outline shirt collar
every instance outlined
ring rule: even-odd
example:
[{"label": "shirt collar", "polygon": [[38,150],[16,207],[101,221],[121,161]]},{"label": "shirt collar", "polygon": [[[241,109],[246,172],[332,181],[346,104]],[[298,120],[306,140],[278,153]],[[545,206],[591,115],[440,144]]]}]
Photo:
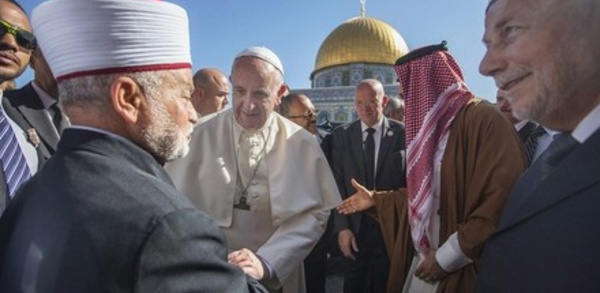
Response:
[{"label": "shirt collar", "polygon": [[520,121],[514,124],[514,128],[518,131],[519,131],[530,121],[526,120],[521,120],[523,121]]},{"label": "shirt collar", "polygon": [[59,101],[57,99],[52,97],[37,85],[36,84],[34,80],[31,84],[34,90],[39,97],[44,107],[44,109],[48,109],[53,105]]},{"label": "shirt collar", "polygon": [[600,128],[600,104],[599,104],[583,118],[575,128],[572,133],[573,138],[579,142],[579,143],[583,143],[593,134]]},{"label": "shirt collar", "polygon": [[[371,128],[375,129],[375,133],[381,133],[382,128],[384,119],[383,120],[383,116],[378,122],[374,124]],[[361,128],[362,132],[364,132],[369,128],[362,120],[361,122]]]}]

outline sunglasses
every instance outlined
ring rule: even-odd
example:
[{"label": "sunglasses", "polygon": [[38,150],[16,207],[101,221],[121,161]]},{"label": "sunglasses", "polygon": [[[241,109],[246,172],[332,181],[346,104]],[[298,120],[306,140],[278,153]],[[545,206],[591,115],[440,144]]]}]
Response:
[{"label": "sunglasses", "polygon": [[4,20],[0,19],[0,37],[8,33],[14,36],[18,45],[26,49],[33,50],[36,48],[37,44],[35,37],[32,33],[21,29],[8,22]]}]

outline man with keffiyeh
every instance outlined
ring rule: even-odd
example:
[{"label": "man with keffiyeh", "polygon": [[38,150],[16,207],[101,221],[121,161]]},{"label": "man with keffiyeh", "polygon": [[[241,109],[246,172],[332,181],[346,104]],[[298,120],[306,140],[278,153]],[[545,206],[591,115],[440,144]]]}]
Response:
[{"label": "man with keffiyeh", "polygon": [[342,214],[375,206],[392,262],[388,292],[473,292],[476,270],[473,262],[477,260],[487,239],[496,228],[504,204],[513,185],[526,166],[518,138],[493,105],[474,96],[465,85],[460,69],[443,44],[425,47],[413,51],[397,60],[395,68],[399,78],[400,88],[406,103],[407,189],[396,193],[375,193],[363,188],[354,198],[347,199],[338,209]]}]

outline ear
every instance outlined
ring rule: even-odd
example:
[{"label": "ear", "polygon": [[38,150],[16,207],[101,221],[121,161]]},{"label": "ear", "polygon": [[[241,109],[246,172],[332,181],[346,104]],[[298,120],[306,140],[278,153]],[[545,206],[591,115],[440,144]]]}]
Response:
[{"label": "ear", "polygon": [[385,108],[389,100],[389,98],[388,97],[384,95],[382,99],[382,107]]},{"label": "ear", "polygon": [[119,76],[111,85],[110,89],[112,106],[117,114],[128,123],[132,124],[137,122],[139,118],[143,94],[141,89],[135,81],[129,77],[123,76]]},{"label": "ear", "polygon": [[289,92],[289,87],[285,83],[281,85],[277,92],[277,94],[276,105],[280,105],[282,97],[288,92]]},{"label": "ear", "polygon": [[202,87],[196,87],[195,89],[198,99],[199,100],[203,99],[204,95],[204,88]]},{"label": "ear", "polygon": [[35,71],[36,69],[37,56],[36,55],[33,51],[30,56],[29,65],[30,68]]}]

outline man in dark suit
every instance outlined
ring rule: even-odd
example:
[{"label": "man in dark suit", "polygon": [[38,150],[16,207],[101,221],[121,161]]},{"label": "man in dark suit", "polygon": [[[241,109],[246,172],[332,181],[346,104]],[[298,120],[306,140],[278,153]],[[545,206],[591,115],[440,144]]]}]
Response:
[{"label": "man in dark suit", "polygon": [[5,92],[5,96],[9,101],[12,107],[14,107],[27,122],[27,131],[34,131],[40,142],[39,147],[43,161],[47,160],[56,150],[56,146],[60,137],[62,130],[68,126],[68,120],[63,114],[58,105],[58,88],[56,82],[39,47],[32,54],[30,61],[30,65],[34,72],[34,80],[18,90],[14,90]]},{"label": "man in dark suit", "polygon": [[[404,125],[399,122],[385,118],[382,113],[387,101],[381,82],[373,79],[363,80],[355,89],[355,107],[360,120],[336,128],[332,133],[332,168],[340,193],[345,200],[356,192],[352,179],[372,190],[395,190],[406,186],[405,173]],[[389,260],[378,224],[373,217],[364,212],[349,216],[342,215],[334,210],[334,225],[333,232],[337,236],[340,249],[349,262],[344,277],[344,292],[385,292],[389,270]]]},{"label": "man in dark suit", "polygon": [[[44,2],[33,11],[32,21],[51,68],[59,82],[62,106],[72,119],[73,126],[65,130],[56,152],[40,171],[22,187],[0,220],[0,292],[266,292],[255,280],[246,276],[248,268],[261,260],[249,251],[239,252],[240,268],[228,263],[224,239],[217,226],[203,213],[194,208],[187,198],[176,190],[162,166],[165,162],[184,156],[189,150],[189,142],[197,115],[189,99],[193,90],[187,16],[185,10],[173,4],[162,1],[78,0]],[[161,26],[146,26],[139,23],[152,23],[161,18]],[[111,46],[96,46],[97,42]]]},{"label": "man in dark suit", "polygon": [[516,117],[535,121],[546,128],[559,132],[545,151],[529,168],[516,184],[506,205],[498,229],[488,242],[483,254],[477,282],[477,292],[600,292],[600,279],[598,275],[600,264],[600,251],[597,246],[600,241],[600,141],[600,87],[597,80],[600,75],[600,3],[595,0],[564,1],[558,0],[539,1],[529,0],[496,0],[489,3],[486,14],[484,41],[488,49],[480,65],[480,73],[493,77],[497,85],[506,91]]},{"label": "man in dark suit", "polygon": [[[0,111],[0,215],[9,201],[15,194],[20,185],[26,181],[37,170],[39,163],[37,144],[28,131],[27,123],[9,103],[3,97]],[[30,23],[23,9],[16,2],[9,0],[0,0],[0,55],[6,61],[0,62],[0,82],[13,80],[22,74],[30,60],[31,52],[36,46],[36,42],[31,31]],[[0,98],[5,94],[0,90]]]}]

